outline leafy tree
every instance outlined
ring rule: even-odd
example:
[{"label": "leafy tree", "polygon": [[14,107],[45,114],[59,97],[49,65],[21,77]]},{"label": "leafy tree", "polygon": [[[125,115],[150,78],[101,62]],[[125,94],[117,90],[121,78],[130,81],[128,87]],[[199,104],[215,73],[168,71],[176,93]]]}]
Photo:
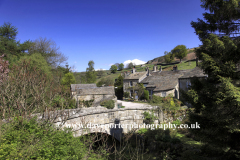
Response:
[{"label": "leafy tree", "polygon": [[68,72],[70,73],[66,73],[62,79],[62,80],[61,84],[66,85],[64,86],[70,87],[71,84],[75,84],[76,82],[75,78],[73,74],[74,73]]},{"label": "leafy tree", "polygon": [[59,50],[60,49],[53,40],[49,40],[46,38],[44,38],[40,37],[40,38],[35,40],[33,44],[30,48],[28,52],[30,53],[28,54],[39,53],[45,58],[49,65],[53,67],[53,68],[57,68],[60,64],[67,60],[67,56],[66,58]]},{"label": "leafy tree", "polygon": [[21,57],[18,63],[16,64],[22,63],[24,61],[28,61],[26,62],[30,61],[29,67],[33,68],[34,67],[35,69],[43,71],[43,73],[44,73],[48,76],[52,75],[51,74],[51,68],[47,63],[43,56],[42,55],[38,53],[35,53],[29,56],[28,55]]},{"label": "leafy tree", "polygon": [[12,25],[12,24],[8,22],[9,23],[4,23],[0,28],[0,55],[4,54],[5,55],[4,59],[9,61],[10,67],[19,60],[20,57],[25,55],[25,51],[29,49],[29,48],[32,44],[31,41],[28,40],[21,44],[19,41],[16,41],[16,37],[18,32],[16,27]]},{"label": "leafy tree", "polygon": [[179,60],[180,58],[180,63],[182,59],[187,56],[187,49],[185,45],[180,45],[176,46],[172,51],[171,50],[172,54],[174,54],[174,56],[178,58]]},{"label": "leafy tree", "polygon": [[120,64],[119,64],[118,68],[120,71],[124,69],[124,64],[122,63]]},{"label": "leafy tree", "polygon": [[89,83],[95,83],[96,79],[96,73],[94,69],[94,61],[90,60],[92,61],[89,61],[88,66],[89,66],[86,70],[86,82]]},{"label": "leafy tree", "polygon": [[129,63],[127,68],[130,69],[132,69],[134,66],[135,65],[131,62]]},{"label": "leafy tree", "polygon": [[116,88],[115,89],[115,93],[118,99],[122,99],[123,95],[123,79],[124,79],[120,74],[119,77],[118,77],[116,82],[114,83],[114,87],[118,87]]},{"label": "leafy tree", "polygon": [[174,59],[174,55],[170,52],[165,51],[164,54],[164,58],[166,63],[171,63]]},{"label": "leafy tree", "polygon": [[[202,41],[203,45],[194,50],[201,61],[202,59],[201,67],[208,76],[208,78],[200,80],[196,79],[192,81],[191,89],[185,94],[184,99],[194,107],[194,111],[189,116],[189,123],[199,122],[201,129],[197,130],[190,130],[191,133],[198,139],[210,145],[219,150],[223,154],[219,155],[223,159],[240,159],[240,130],[239,126],[240,118],[240,104],[239,75],[236,71],[236,65],[239,61],[240,57],[240,47],[239,36],[233,36],[239,34],[237,27],[239,24],[235,22],[240,19],[238,0],[231,0],[227,1],[223,0],[216,1],[204,0],[201,6],[211,13],[204,13],[204,17],[205,21],[198,19],[198,22],[192,22],[191,24],[199,38]],[[214,33],[222,33],[226,36],[219,35],[211,34]],[[212,156],[216,158],[217,154]]]},{"label": "leafy tree", "polygon": [[112,65],[110,69],[112,73],[116,73],[117,69],[117,66],[116,65]]}]

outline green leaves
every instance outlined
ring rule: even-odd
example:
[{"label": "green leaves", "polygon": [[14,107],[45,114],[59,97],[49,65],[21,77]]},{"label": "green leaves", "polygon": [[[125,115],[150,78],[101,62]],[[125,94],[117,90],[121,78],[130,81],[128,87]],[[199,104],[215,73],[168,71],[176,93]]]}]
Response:
[{"label": "green leaves", "polygon": [[181,59],[185,57],[186,57],[187,53],[187,49],[185,45],[179,45],[177,46],[171,51],[174,56],[180,59],[180,63],[181,61]]},{"label": "green leaves", "polygon": [[112,65],[110,69],[112,73],[116,73],[118,67],[116,65]]}]

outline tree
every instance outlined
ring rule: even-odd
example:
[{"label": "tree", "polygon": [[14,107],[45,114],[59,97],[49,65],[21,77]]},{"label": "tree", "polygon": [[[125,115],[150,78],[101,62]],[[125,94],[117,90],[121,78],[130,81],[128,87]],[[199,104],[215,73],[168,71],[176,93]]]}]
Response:
[{"label": "tree", "polygon": [[92,61],[89,61],[88,66],[89,66],[86,70],[86,79],[87,83],[95,83],[96,79],[96,73],[94,69],[94,61],[90,60]]},{"label": "tree", "polygon": [[76,82],[75,78],[73,74],[74,73],[68,72],[70,73],[66,73],[62,79],[61,84],[66,85],[64,86],[70,87],[71,84],[75,84]]},{"label": "tree", "polygon": [[164,58],[166,63],[171,63],[174,59],[174,55],[170,52],[165,51],[164,54]]},{"label": "tree", "polygon": [[31,41],[28,40],[21,44],[19,41],[16,41],[16,36],[18,32],[16,27],[12,25],[12,24],[8,22],[9,23],[4,23],[0,28],[0,55],[5,54],[4,59],[9,61],[10,67],[19,60],[20,57],[25,55],[25,51],[29,49],[29,48],[32,44]]},{"label": "tree", "polygon": [[34,68],[37,70],[40,70],[48,76],[52,75],[51,74],[51,68],[47,63],[43,56],[39,53],[35,53],[29,56],[28,55],[21,57],[18,63],[16,64],[19,64],[23,62],[24,61],[28,61],[26,62],[30,61],[29,66],[29,67]]},{"label": "tree", "polygon": [[120,64],[119,64],[118,68],[120,71],[124,69],[124,64],[122,63]]},{"label": "tree", "polygon": [[60,49],[53,40],[45,38],[40,37],[40,38],[35,40],[33,44],[30,48],[28,52],[30,53],[28,54],[39,53],[45,58],[49,65],[55,68],[68,59],[58,50]]},{"label": "tree", "polygon": [[130,69],[132,69],[134,66],[135,65],[131,62],[129,63],[127,68]]},{"label": "tree", "polygon": [[117,69],[117,66],[116,65],[112,65],[110,69],[112,73],[116,73]]},{"label": "tree", "polygon": [[187,53],[187,49],[185,45],[180,45],[176,46],[172,51],[171,50],[172,54],[174,54],[174,56],[178,58],[178,60],[179,58],[181,63],[181,61],[185,56],[186,58]]},{"label": "tree", "polygon": [[115,93],[118,99],[122,99],[123,97],[123,80],[124,78],[120,75],[119,75],[115,83],[114,82],[114,87],[118,87],[116,88],[115,89]]},{"label": "tree", "polygon": [[[204,17],[205,21],[198,19],[198,22],[190,22],[203,44],[200,48],[195,49],[197,56],[202,62],[200,66],[209,77],[201,80],[197,79],[191,81],[191,90],[184,94],[184,99],[194,107],[194,111],[189,116],[189,124],[199,122],[201,129],[196,130],[192,129],[190,131],[197,139],[210,145],[219,151],[223,155],[219,155],[223,159],[240,159],[240,130],[239,126],[240,118],[240,102],[239,75],[236,71],[237,69],[235,65],[239,63],[240,55],[240,44],[238,36],[233,36],[239,34],[236,21],[240,19],[238,2],[237,0],[231,0],[227,1],[223,0],[216,1],[204,0],[202,3],[202,7],[211,12],[209,13],[204,13]],[[224,36],[217,34],[211,34],[214,33],[223,33]],[[216,158],[217,154],[212,156]]]}]

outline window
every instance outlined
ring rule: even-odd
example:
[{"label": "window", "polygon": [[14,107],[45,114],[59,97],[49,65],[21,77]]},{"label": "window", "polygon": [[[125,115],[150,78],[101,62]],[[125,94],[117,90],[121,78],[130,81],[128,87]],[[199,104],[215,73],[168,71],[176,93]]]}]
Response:
[{"label": "window", "polygon": [[149,96],[152,96],[152,90],[148,90],[149,92]]},{"label": "window", "polygon": [[133,84],[131,80],[130,82],[130,86],[133,86]]},{"label": "window", "polygon": [[130,90],[130,97],[134,96],[133,95],[133,90]]},{"label": "window", "polygon": [[166,92],[162,92],[162,97],[166,97]]}]

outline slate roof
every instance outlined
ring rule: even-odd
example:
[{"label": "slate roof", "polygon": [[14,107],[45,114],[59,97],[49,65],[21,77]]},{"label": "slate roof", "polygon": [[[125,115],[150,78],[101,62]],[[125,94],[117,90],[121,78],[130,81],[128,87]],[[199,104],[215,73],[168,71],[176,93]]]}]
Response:
[{"label": "slate roof", "polygon": [[152,91],[161,91],[174,89],[178,83],[178,79],[181,78],[201,77],[205,77],[206,76],[200,68],[196,67],[196,68],[190,70],[186,70],[168,71],[154,72],[150,72],[151,76],[149,76],[142,80],[140,83],[144,83],[147,84],[146,88],[150,87],[154,87],[156,88]]},{"label": "slate roof", "polygon": [[97,87],[95,83],[93,84],[71,84],[71,91],[74,92],[78,89],[82,89],[91,88],[96,88]]},{"label": "slate roof", "polygon": [[206,73],[205,75],[203,71],[203,70],[198,67],[194,67],[196,68],[190,70],[187,72],[181,77],[179,78],[185,78],[200,77],[207,77]]},{"label": "slate roof", "polygon": [[147,83],[147,88],[151,87],[155,87],[156,88],[152,91],[157,91],[170,90],[175,88],[178,83],[178,78],[182,76],[182,74],[177,74],[163,73],[166,71],[162,71],[162,74],[154,75],[146,77],[145,79],[140,82],[141,83]]},{"label": "slate roof", "polygon": [[114,86],[105,86],[107,87],[103,87],[89,88],[79,89],[77,92],[78,95],[115,95]]},{"label": "slate roof", "polygon": [[139,79],[143,76],[147,74],[147,72],[145,71],[143,72],[136,72],[133,74],[131,74],[124,78],[125,79]]}]

